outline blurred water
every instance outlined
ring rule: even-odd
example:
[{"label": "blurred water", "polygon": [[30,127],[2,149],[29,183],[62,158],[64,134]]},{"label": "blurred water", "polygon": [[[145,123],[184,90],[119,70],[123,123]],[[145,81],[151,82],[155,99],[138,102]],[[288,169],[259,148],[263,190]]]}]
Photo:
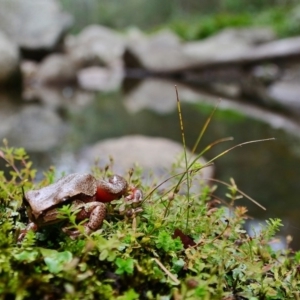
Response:
[{"label": "blurred water", "polygon": [[[34,101],[28,102],[8,94],[0,93],[0,139],[7,138],[11,146],[24,146],[28,151],[36,167],[40,173],[51,165],[55,165],[61,170],[68,170],[70,164],[76,163],[76,154],[83,148],[106,138],[117,137],[132,134],[139,134],[164,137],[181,142],[181,136],[176,105],[174,85],[170,83],[170,103],[166,105],[168,98],[156,99],[157,103],[145,103],[147,97],[140,96],[139,100],[143,105],[133,99],[132,88],[125,93],[121,90],[115,92],[94,94],[69,88],[68,93],[59,89],[54,96]],[[234,137],[234,141],[217,145],[204,155],[210,159],[234,145],[246,141],[275,137],[275,141],[252,144],[237,148],[217,160],[215,164],[216,170],[215,177],[226,182],[233,176],[239,188],[266,207],[264,211],[247,200],[239,200],[238,205],[246,205],[249,209],[249,215],[259,220],[270,218],[281,218],[285,225],[282,232],[283,235],[291,234],[294,238],[292,246],[299,249],[300,207],[299,194],[300,164],[299,137],[295,133],[296,124],[293,133],[281,128],[275,128],[257,118],[232,110],[221,102],[220,107],[215,114],[199,146],[199,150],[218,139],[230,136]],[[179,89],[179,95],[182,91],[182,107],[185,135],[188,147],[192,148],[202,127],[216,102],[195,94],[191,97],[186,91]],[[216,194],[224,199],[225,187],[219,186]],[[159,110],[158,106],[165,107]]]}]

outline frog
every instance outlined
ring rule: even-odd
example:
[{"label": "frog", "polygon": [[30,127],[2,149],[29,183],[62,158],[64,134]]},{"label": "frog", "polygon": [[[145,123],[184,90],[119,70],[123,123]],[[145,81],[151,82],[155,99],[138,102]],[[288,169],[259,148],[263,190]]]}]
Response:
[{"label": "frog", "polygon": [[[119,175],[113,175],[107,180],[102,179],[98,180],[92,175],[87,173],[74,173],[62,177],[56,182],[42,188],[25,192],[23,190],[23,202],[25,206],[29,220],[27,227],[21,231],[18,237],[18,242],[22,241],[29,230],[37,231],[41,227],[63,221],[60,217],[59,209],[64,205],[70,205],[71,209],[76,215],[76,221],[81,221],[86,220],[83,225],[85,234],[89,235],[101,227],[107,213],[107,204],[114,200],[119,199],[124,196],[125,201],[137,203],[141,202],[143,195],[142,191],[133,186],[129,186],[125,178]],[[63,232],[67,233],[73,240],[81,234],[76,230],[70,230],[66,227],[62,227]]]}]

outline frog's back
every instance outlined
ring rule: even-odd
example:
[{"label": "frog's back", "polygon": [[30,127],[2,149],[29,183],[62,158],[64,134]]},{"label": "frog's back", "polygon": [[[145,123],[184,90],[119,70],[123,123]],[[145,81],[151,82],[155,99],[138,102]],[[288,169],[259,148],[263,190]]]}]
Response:
[{"label": "frog's back", "polygon": [[97,187],[97,183],[95,178],[90,174],[83,174],[75,173],[63,177],[55,183],[40,189],[36,190],[27,191],[25,196],[32,210],[32,213],[36,219],[41,214],[52,207],[56,206],[78,195],[93,196],[95,195]]}]

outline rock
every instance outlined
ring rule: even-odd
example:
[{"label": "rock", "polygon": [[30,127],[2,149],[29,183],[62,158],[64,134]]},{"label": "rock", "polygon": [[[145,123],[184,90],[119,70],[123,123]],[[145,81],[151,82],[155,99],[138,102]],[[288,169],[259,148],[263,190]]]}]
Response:
[{"label": "rock", "polygon": [[13,77],[13,75],[18,72],[19,68],[19,51],[16,45],[11,41],[8,38],[5,34],[0,31],[0,85],[3,84]]},{"label": "rock", "polygon": [[294,113],[300,114],[300,89],[299,82],[278,81],[268,87],[268,94],[271,99],[277,103],[281,104],[282,106],[291,111]]},{"label": "rock", "polygon": [[1,0],[0,5],[0,29],[4,31],[17,45],[23,49],[32,50],[38,50],[42,49],[47,50],[52,50],[56,46],[63,34],[72,25],[72,17],[68,14],[63,12],[58,2],[54,0]]},{"label": "rock", "polygon": [[[167,72],[175,71],[184,67],[191,62],[183,53],[181,41],[180,41],[179,37],[169,30],[163,30],[159,32],[148,37],[144,35],[135,33],[135,34],[131,36],[129,34],[129,40],[127,46],[128,57],[139,62],[142,67],[153,72],[162,72],[169,71]],[[130,67],[130,61],[125,61],[126,66]]]},{"label": "rock", "polygon": [[105,91],[105,92],[117,90],[121,87],[124,76],[124,72],[123,68],[120,64],[116,64],[108,68],[95,66],[82,69],[78,71],[77,75],[77,79],[80,87],[86,90],[97,91]]},{"label": "rock", "polygon": [[242,55],[256,45],[274,40],[275,36],[274,32],[270,29],[266,28],[247,28],[235,29],[225,29],[214,35],[204,40],[186,43],[183,48],[183,53],[196,63],[201,63],[206,64],[216,60],[219,61],[226,60],[233,58],[237,55]]},{"label": "rock", "polygon": [[226,29],[204,40],[186,43],[181,43],[180,39],[172,32],[168,30],[164,30],[148,37],[136,32],[129,37],[125,59],[125,63],[127,67],[131,67],[133,61],[135,65],[139,63],[141,67],[152,72],[167,73],[176,72],[187,69],[227,60],[234,59],[236,55],[242,55],[256,46],[260,44],[272,41],[275,37],[274,33],[271,29],[265,28],[242,28],[240,29]]},{"label": "rock", "polygon": [[90,25],[84,29],[76,36],[68,36],[65,41],[65,49],[68,54],[78,67],[79,68],[93,65],[108,66],[115,63],[117,61],[121,61],[122,56],[125,50],[125,41],[124,37],[115,31],[106,27],[98,25]]},{"label": "rock", "polygon": [[28,151],[41,152],[49,150],[60,143],[62,141],[64,130],[64,124],[55,111],[45,109],[43,106],[31,105],[29,106],[24,106],[14,118],[11,122],[11,126],[7,133],[6,137],[12,146],[25,148]]},{"label": "rock", "polygon": [[277,80],[272,82],[273,83],[266,87],[266,93],[273,103],[274,102],[288,111],[292,112],[295,115],[300,116],[300,90],[299,86],[300,80],[300,65],[299,61],[291,60],[285,64],[283,68],[278,73]]},{"label": "rock", "polygon": [[38,85],[32,87],[28,86],[23,92],[22,98],[27,101],[33,101],[38,100],[43,104],[45,109],[57,110],[66,109],[70,112],[80,110],[84,107],[89,105],[94,99],[94,94],[88,91],[82,90],[74,86],[56,86]]},{"label": "rock", "polygon": [[136,113],[144,109],[149,109],[161,114],[168,113],[174,111],[177,107],[175,85],[177,86],[179,93],[180,100],[188,102],[194,102],[200,99],[202,95],[183,85],[171,81],[159,79],[154,79],[150,78],[142,81],[124,96],[124,102],[126,107],[128,111],[132,113]]},{"label": "rock", "polygon": [[237,42],[251,46],[262,44],[272,41],[276,38],[276,34],[271,28],[263,27],[250,27],[246,28],[228,28],[221,31],[209,39],[212,40],[228,43],[233,42]]},{"label": "rock", "polygon": [[28,60],[22,60],[20,64],[21,74],[22,72],[23,84],[23,85],[26,89],[26,86],[35,83],[36,79],[36,75],[38,68],[39,67],[37,62],[32,61]]},{"label": "rock", "polygon": [[238,59],[249,62],[263,60],[276,59],[281,57],[285,57],[297,55],[299,56],[300,48],[300,37],[290,37],[292,38],[287,38],[270,42],[256,47],[251,50],[251,51],[244,53],[234,59]]},{"label": "rock", "polygon": [[52,110],[47,109],[43,106],[35,105],[20,105],[15,94],[5,94],[1,91],[0,96],[0,104],[1,108],[0,113],[0,138],[1,142],[5,137],[9,142],[10,146],[19,147],[24,147],[27,151],[42,152],[47,151],[60,143],[64,135],[65,126],[57,113]]},{"label": "rock", "polygon": [[[153,174],[154,179],[160,181],[167,178],[173,174],[172,170],[176,173],[181,173],[184,169],[183,150],[183,146],[176,142],[163,138],[155,137],[148,137],[136,135],[134,136],[127,136],[120,138],[110,139],[102,141],[90,147],[84,151],[77,165],[81,166],[81,172],[84,168],[88,170],[94,162],[95,158],[99,158],[99,162],[100,168],[110,164],[110,157],[113,157],[113,170],[116,174],[125,175],[129,170],[137,165],[141,167],[142,171],[142,181],[149,184],[153,179],[149,174]],[[199,182],[204,180],[213,176],[213,168],[210,166],[201,170],[195,178],[195,181]],[[201,165],[205,165],[205,160],[201,157],[198,161]],[[176,167],[172,169],[172,165],[180,160],[180,163]],[[195,184],[196,190],[199,191],[200,187],[199,183]],[[192,157],[195,158],[195,156],[188,152],[188,157]],[[168,185],[169,186],[170,182],[175,182],[171,180]],[[178,178],[174,180],[177,182]]]},{"label": "rock", "polygon": [[76,78],[76,70],[75,66],[72,61],[67,55],[61,54],[53,54],[48,56],[42,61],[37,70],[35,75],[37,83],[46,84],[59,84],[59,85],[71,83],[75,83],[77,79]]},{"label": "rock", "polygon": [[[250,46],[246,44],[239,44],[238,40],[235,42],[232,41],[233,46],[226,44],[216,44],[213,46],[209,44],[203,46],[199,41],[199,44],[187,44],[185,47],[185,54],[194,60],[194,64],[186,68],[195,69],[200,69],[204,67],[209,68],[227,65],[236,66],[250,63],[257,64],[265,61],[269,63],[271,61],[276,62],[279,58],[283,58],[286,60],[291,57],[299,57],[300,49],[300,37],[292,37],[279,40],[271,41],[263,44]],[[216,48],[225,49],[220,51]]]},{"label": "rock", "polygon": [[1,106],[0,113],[0,138],[1,144],[3,139],[8,137],[9,132],[11,131],[15,124],[15,120],[17,119],[20,112],[20,106],[18,102],[13,95],[1,91],[0,94],[0,108]]},{"label": "rock", "polygon": [[252,68],[250,75],[251,76],[254,78],[267,85],[279,79],[281,75],[281,71],[278,65],[274,63],[266,63],[262,65],[257,65]]}]

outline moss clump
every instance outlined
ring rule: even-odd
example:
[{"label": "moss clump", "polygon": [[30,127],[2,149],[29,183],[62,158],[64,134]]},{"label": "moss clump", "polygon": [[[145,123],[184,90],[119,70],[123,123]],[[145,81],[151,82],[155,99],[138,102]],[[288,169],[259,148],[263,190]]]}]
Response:
[{"label": "moss clump", "polygon": [[[21,206],[22,198],[21,185],[27,190],[37,186],[43,186],[53,182],[56,175],[53,169],[48,171],[41,182],[35,183],[35,172],[24,150],[9,148],[6,143],[0,150],[0,155],[7,163],[11,171],[7,172],[0,171],[0,212],[0,291],[1,299],[176,299],[296,299],[300,297],[299,269],[300,253],[292,254],[291,250],[275,251],[270,247],[270,243],[281,226],[281,221],[277,219],[268,220],[263,230],[254,237],[249,237],[243,228],[247,211],[245,207],[236,206],[239,193],[233,181],[229,185],[228,195],[231,200],[226,209],[230,209],[230,217],[226,217],[224,206],[220,208],[213,196],[214,187],[198,182],[192,184],[203,184],[202,192],[198,194],[177,193],[180,188],[172,189],[165,193],[154,190],[149,186],[141,187],[147,196],[142,205],[143,211],[136,215],[127,216],[116,213],[120,208],[125,209],[121,199],[108,207],[111,213],[101,229],[91,235],[72,240],[60,230],[60,226],[48,226],[35,233],[29,231],[22,243],[17,243],[18,232],[26,224],[26,215],[18,210]],[[139,184],[139,173],[129,174],[129,180],[135,184]],[[93,174],[97,177],[101,176],[101,170],[95,169]],[[61,213],[68,214],[68,208],[64,207]],[[192,171],[188,180],[194,179]]]}]

